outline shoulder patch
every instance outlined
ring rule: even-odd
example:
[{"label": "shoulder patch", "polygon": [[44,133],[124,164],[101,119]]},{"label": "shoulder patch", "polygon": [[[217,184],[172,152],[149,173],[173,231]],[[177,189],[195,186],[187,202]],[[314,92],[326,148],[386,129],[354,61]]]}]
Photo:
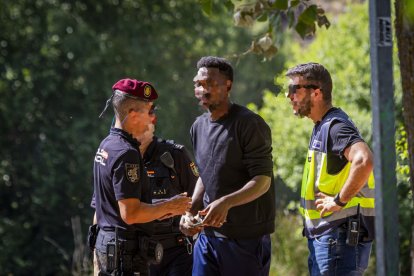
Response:
[{"label": "shoulder patch", "polygon": [[129,181],[133,183],[137,183],[140,179],[140,175],[139,164],[135,164],[125,163],[126,176]]},{"label": "shoulder patch", "polygon": [[165,141],[165,143],[170,145],[175,149],[182,150],[184,147],[184,145],[178,144],[176,144],[174,140],[163,140],[164,143]]},{"label": "shoulder patch", "polygon": [[194,176],[199,177],[199,173],[197,167],[194,162],[191,162],[189,166],[190,166],[191,170],[194,175]]}]

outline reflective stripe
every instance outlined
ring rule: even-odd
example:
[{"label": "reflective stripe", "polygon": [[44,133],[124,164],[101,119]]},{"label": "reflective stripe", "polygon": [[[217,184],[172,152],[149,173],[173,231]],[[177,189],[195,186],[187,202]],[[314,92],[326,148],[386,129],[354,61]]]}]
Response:
[{"label": "reflective stripe", "polygon": [[[308,229],[311,228],[317,228],[327,224],[331,222],[349,217],[353,216],[357,214],[357,205],[349,208],[344,209],[339,212],[333,212],[335,213],[330,212],[326,213],[322,219],[320,216],[320,212],[315,210],[307,210],[301,207],[300,211],[305,218],[305,225]],[[360,208],[360,214],[367,217],[371,216],[375,216],[375,209],[369,208]]]},{"label": "reflective stripe", "polygon": [[[374,208],[375,202],[375,198],[370,198],[355,196],[357,197],[352,198],[342,210],[353,207],[358,205],[359,202],[361,208]],[[302,198],[300,200],[301,209],[302,208],[310,210],[317,210],[315,200],[306,200]]]}]

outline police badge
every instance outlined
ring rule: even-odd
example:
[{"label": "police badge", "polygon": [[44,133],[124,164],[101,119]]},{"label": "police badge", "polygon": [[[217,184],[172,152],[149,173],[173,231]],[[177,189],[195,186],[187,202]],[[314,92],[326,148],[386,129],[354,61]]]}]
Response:
[{"label": "police badge", "polygon": [[139,165],[140,164],[135,164],[125,163],[126,174],[127,178],[130,182],[134,183],[138,182],[140,178]]}]

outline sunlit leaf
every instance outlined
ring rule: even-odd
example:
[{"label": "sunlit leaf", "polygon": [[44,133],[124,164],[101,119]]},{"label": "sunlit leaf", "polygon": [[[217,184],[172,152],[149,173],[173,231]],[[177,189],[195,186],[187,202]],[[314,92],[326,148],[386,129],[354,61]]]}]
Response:
[{"label": "sunlit leaf", "polygon": [[224,4],[228,11],[233,11],[235,6],[232,2],[231,0],[228,0],[224,2]]},{"label": "sunlit leaf", "polygon": [[257,17],[257,21],[261,22],[265,22],[268,18],[268,17],[267,13],[263,13],[258,19]]},{"label": "sunlit leaf", "polygon": [[297,6],[301,1],[299,0],[293,0],[290,2],[290,6],[293,7]]},{"label": "sunlit leaf", "polygon": [[301,14],[298,19],[298,20],[303,22],[308,25],[312,25],[317,19],[318,15],[318,9],[316,5],[312,5],[308,7],[307,7]]},{"label": "sunlit leaf", "polygon": [[305,38],[307,35],[314,34],[316,28],[315,27],[315,23],[308,24],[301,21],[297,23],[295,27],[296,32],[303,38]]},{"label": "sunlit leaf", "polygon": [[213,15],[212,14],[213,0],[198,0],[204,13],[205,13],[209,16]]},{"label": "sunlit leaf", "polygon": [[272,7],[275,8],[279,9],[280,10],[286,10],[288,7],[288,0],[277,0],[273,3]]}]

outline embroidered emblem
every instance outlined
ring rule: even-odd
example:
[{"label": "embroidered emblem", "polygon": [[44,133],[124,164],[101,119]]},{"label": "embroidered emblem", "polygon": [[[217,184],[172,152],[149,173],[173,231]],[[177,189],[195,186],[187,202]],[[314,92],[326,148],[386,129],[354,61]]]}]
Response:
[{"label": "embroidered emblem", "polygon": [[147,175],[150,179],[151,178],[155,177],[155,171],[153,170],[147,170]]},{"label": "embroidered emblem", "polygon": [[139,169],[139,164],[135,164],[125,163],[126,174],[127,178],[130,182],[134,183],[138,182],[140,178]]},{"label": "embroidered emblem", "polygon": [[144,88],[144,96],[148,98],[149,97],[151,96],[152,91],[150,86],[148,85],[147,84]]},{"label": "embroidered emblem", "polygon": [[199,177],[199,173],[197,168],[194,162],[192,162],[190,163],[190,167],[192,171],[192,173],[195,175],[193,176]]},{"label": "embroidered emblem", "polygon": [[105,162],[108,158],[108,153],[103,149],[98,148],[98,150],[95,157],[95,162],[96,162],[102,165],[103,166],[107,165],[106,164]]},{"label": "embroidered emblem", "polygon": [[312,146],[315,150],[316,149],[320,150],[322,145],[322,142],[317,140],[314,140]]}]

